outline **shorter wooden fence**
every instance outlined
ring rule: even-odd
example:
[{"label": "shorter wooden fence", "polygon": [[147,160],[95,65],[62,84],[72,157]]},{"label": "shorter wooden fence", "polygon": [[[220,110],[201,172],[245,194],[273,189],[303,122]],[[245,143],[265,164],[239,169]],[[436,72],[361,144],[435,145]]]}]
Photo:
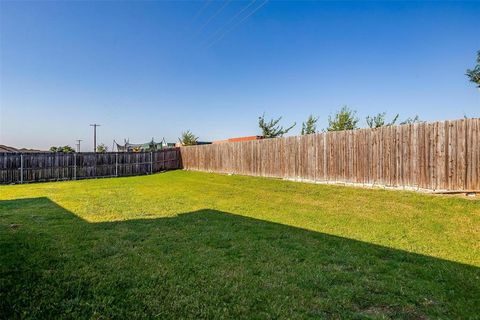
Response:
[{"label": "shorter wooden fence", "polygon": [[75,180],[91,178],[112,177],[139,175],[150,174],[161,171],[181,168],[181,162],[180,153],[178,148],[172,148],[151,152],[143,152],[135,153],[131,152],[121,153],[110,152],[106,153],[53,153],[49,152],[43,153],[0,153],[0,184],[6,184],[48,181]]}]

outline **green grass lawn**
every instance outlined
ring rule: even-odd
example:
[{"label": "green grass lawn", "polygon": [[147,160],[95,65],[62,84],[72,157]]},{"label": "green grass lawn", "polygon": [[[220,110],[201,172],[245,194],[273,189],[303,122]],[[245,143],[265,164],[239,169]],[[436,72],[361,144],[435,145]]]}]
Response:
[{"label": "green grass lawn", "polygon": [[0,187],[0,319],[21,318],[42,319],[65,318],[110,319],[114,318],[209,319],[341,318],[370,319],[480,318],[480,201],[456,197],[425,195],[407,192],[307,184],[268,179],[178,171],[149,176],[36,184]]}]

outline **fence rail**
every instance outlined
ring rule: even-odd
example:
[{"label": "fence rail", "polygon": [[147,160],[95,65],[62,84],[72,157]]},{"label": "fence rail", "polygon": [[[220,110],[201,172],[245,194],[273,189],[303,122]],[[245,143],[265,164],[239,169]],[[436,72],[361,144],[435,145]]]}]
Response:
[{"label": "fence rail", "polygon": [[72,180],[91,178],[112,177],[149,174],[165,170],[181,168],[181,163],[180,152],[178,148],[172,148],[151,152],[129,153],[92,153],[0,153],[0,184],[21,183],[47,181]]},{"label": "fence rail", "polygon": [[365,129],[323,133],[301,136],[209,145],[181,147],[181,155],[184,169],[225,173],[327,182],[340,182],[437,190],[480,190],[480,119],[464,119],[460,120],[385,127],[374,129]]}]

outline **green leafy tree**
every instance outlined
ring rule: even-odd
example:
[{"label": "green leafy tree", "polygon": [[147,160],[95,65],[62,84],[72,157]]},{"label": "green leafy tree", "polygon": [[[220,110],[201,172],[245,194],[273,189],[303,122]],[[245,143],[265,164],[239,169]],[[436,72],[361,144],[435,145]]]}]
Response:
[{"label": "green leafy tree", "polygon": [[415,117],[410,117],[406,119],[402,122],[400,123],[401,125],[410,124],[418,123],[422,122],[419,117],[418,115],[413,116]]},{"label": "green leafy tree", "polygon": [[367,116],[366,120],[367,124],[370,128],[377,128],[385,126],[390,126],[394,125],[397,121],[399,117],[399,113],[398,115],[397,113],[391,122],[386,122],[386,114],[385,112],[372,116]]},{"label": "green leafy tree", "polygon": [[318,117],[314,117],[311,115],[310,114],[306,122],[303,122],[302,125],[301,135],[304,135],[316,133],[316,124],[318,120]]},{"label": "green leafy tree", "polygon": [[265,138],[271,138],[280,137],[287,133],[294,127],[295,127],[296,123],[295,123],[291,126],[287,128],[282,127],[284,126],[279,126],[278,124],[282,118],[283,117],[280,117],[276,119],[272,119],[268,121],[265,120],[265,114],[263,114],[263,115],[259,117],[259,121],[258,123],[259,127],[262,131],[262,136]]},{"label": "green leafy tree", "polygon": [[180,143],[184,146],[188,146],[195,145],[198,143],[198,137],[197,137],[189,130],[188,130],[184,132],[183,131],[181,136],[179,139]]},{"label": "green leafy tree", "polygon": [[334,131],[351,130],[358,129],[357,125],[359,121],[355,111],[351,110],[346,106],[343,106],[333,117],[329,115],[328,121],[329,125],[328,126],[327,131]]},{"label": "green leafy tree", "polygon": [[50,152],[68,153],[74,153],[75,151],[71,146],[67,145],[63,146],[56,147],[54,146],[50,147]]},{"label": "green leafy tree", "polygon": [[102,143],[98,145],[96,149],[96,152],[99,153],[104,153],[108,151],[108,147],[103,143]]},{"label": "green leafy tree", "polygon": [[472,69],[467,69],[466,74],[469,77],[470,81],[478,85],[477,86],[479,89],[480,87],[480,49],[477,53],[477,65]]},{"label": "green leafy tree", "polygon": [[62,152],[65,153],[74,153],[75,151],[75,149],[68,145],[66,145],[62,147]]}]

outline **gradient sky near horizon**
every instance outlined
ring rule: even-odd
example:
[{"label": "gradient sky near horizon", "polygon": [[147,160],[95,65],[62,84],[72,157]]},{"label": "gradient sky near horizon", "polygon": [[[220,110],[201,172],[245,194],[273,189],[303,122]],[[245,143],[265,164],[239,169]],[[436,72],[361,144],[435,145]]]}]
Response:
[{"label": "gradient sky near horizon", "polygon": [[480,49],[480,2],[333,2],[329,1],[299,2],[257,0],[253,2],[234,1],[226,2],[88,1],[0,2],[0,143],[13,146],[46,149],[53,145],[75,145],[75,139],[82,139],[82,151],[92,150],[92,123],[99,123],[98,141],[111,146],[113,139],[120,141],[127,137],[134,143],[163,138],[174,142],[183,130],[189,129],[204,141],[259,134],[257,117],[265,112],[267,117],[283,116],[282,124],[298,123],[290,134],[298,134],[303,121],[311,114],[319,116],[319,129],[326,127],[328,116],[345,104],[356,110],[363,126],[367,115],[385,111],[391,117],[398,112],[402,118],[416,115],[428,121],[480,116],[480,91],[465,77],[465,69],[475,67],[476,52]]}]

